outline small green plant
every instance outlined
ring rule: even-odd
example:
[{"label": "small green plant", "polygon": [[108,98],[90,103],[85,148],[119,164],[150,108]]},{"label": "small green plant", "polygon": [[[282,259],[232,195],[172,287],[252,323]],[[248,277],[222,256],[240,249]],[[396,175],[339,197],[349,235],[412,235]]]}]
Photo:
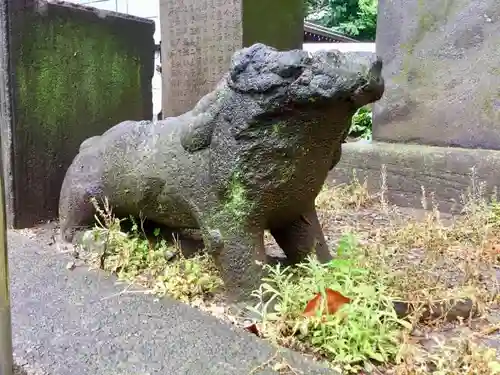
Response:
[{"label": "small green plant", "polygon": [[359,109],[352,118],[351,128],[350,129],[349,134],[351,137],[370,140],[372,136],[372,109],[368,106],[364,106]]},{"label": "small green plant", "polygon": [[205,298],[214,294],[214,292],[222,286],[222,281],[211,259],[208,255],[199,255],[193,258],[186,258],[182,257],[180,261],[173,262],[166,267],[163,273],[156,278],[156,282],[154,286],[154,291],[160,295],[168,295],[178,300],[185,302],[189,302],[198,298]]},{"label": "small green plant", "polygon": [[[341,366],[345,370],[358,370],[359,366],[371,361],[386,363],[395,360],[399,353],[401,333],[406,329],[411,329],[410,324],[397,318],[388,290],[384,284],[386,276],[360,266],[358,261],[362,254],[353,236],[347,235],[342,238],[337,249],[337,257],[328,264],[321,264],[313,257],[293,268],[284,268],[267,266],[268,276],[258,290],[254,291],[253,296],[259,298],[259,303],[252,310],[261,316],[261,330],[263,335],[283,345],[314,352],[328,359],[335,365]],[[350,303],[345,304],[337,313],[319,318],[304,318],[303,314],[305,306],[311,298],[326,288],[332,289],[351,299]]]},{"label": "small green plant", "polygon": [[[132,224],[131,230],[127,233],[122,230],[122,221],[114,216],[106,199],[102,209],[94,199],[93,203],[97,211],[96,219],[97,223],[90,233],[92,246],[95,250],[93,258],[99,262],[99,267],[116,274],[119,279],[136,283],[151,289],[160,296],[167,294],[186,303],[198,298],[203,299],[211,295],[222,285],[222,281],[210,257],[205,254],[195,256],[191,258],[184,257],[177,241],[172,245],[160,236],[160,230],[156,229],[153,234],[153,238],[148,238],[143,228],[142,224],[131,218]],[[98,243],[102,246],[94,246]]]}]

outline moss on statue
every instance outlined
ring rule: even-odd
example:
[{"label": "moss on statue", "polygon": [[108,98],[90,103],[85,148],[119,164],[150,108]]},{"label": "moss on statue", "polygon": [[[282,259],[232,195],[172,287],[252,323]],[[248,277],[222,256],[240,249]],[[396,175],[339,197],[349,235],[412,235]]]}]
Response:
[{"label": "moss on statue", "polygon": [[142,112],[141,67],[138,57],[129,55],[114,35],[102,25],[88,22],[80,22],[59,18],[48,20],[42,17],[33,18],[31,27],[25,29],[21,41],[22,46],[17,57],[16,67],[18,112],[18,124],[22,127],[29,127],[31,132],[37,133],[47,141],[51,141],[53,136],[64,132],[63,128],[69,127],[77,133],[79,126],[105,123],[114,124],[119,112],[124,110],[132,116]]},{"label": "moss on statue", "polygon": [[284,162],[284,166],[281,172],[282,176],[281,181],[282,183],[286,183],[290,181],[293,177],[295,173],[296,167],[296,166],[293,161],[288,160]]},{"label": "moss on statue", "polygon": [[247,195],[246,190],[237,173],[235,173],[231,179],[228,193],[228,198],[224,206],[224,211],[229,214],[237,220],[248,215],[248,211],[251,205],[249,204]]},{"label": "moss on statue", "polygon": [[255,203],[251,201],[246,188],[240,176],[240,172],[233,172],[225,194],[225,199],[221,200],[220,204],[216,206],[206,220],[206,227],[220,230],[222,234],[227,235],[233,232],[241,231],[242,227],[248,222],[248,218],[252,215]]},{"label": "moss on statue", "polygon": [[486,121],[494,121],[498,122],[500,119],[500,115],[498,109],[500,101],[500,93],[495,93],[488,92],[484,93],[480,93],[479,95],[476,95],[476,100],[478,103],[480,109],[481,107],[480,116]]}]

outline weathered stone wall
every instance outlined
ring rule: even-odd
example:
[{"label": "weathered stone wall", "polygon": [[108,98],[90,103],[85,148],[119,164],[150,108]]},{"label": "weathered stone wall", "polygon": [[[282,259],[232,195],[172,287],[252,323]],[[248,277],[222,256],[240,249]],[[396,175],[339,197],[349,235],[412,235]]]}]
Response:
[{"label": "weathered stone wall", "polygon": [[481,192],[487,200],[500,190],[500,178],[495,172],[500,166],[500,12],[498,0],[379,0],[376,49],[384,64],[385,92],[382,99],[374,105],[374,142],[367,144],[356,143],[344,144],[341,161],[331,172],[328,180],[332,183],[350,182],[354,168],[360,180],[367,179],[369,189],[374,193],[384,190],[389,201],[397,205],[422,208],[422,186],[426,193],[428,206],[436,204],[439,210],[450,213],[461,213],[471,191],[476,196]]},{"label": "weathered stone wall", "polygon": [[500,149],[500,9],[498,0],[379,0],[379,13],[377,35],[377,53],[383,58],[386,89],[384,97],[374,108],[374,139],[382,141],[412,143],[440,146],[455,146],[469,148]]},{"label": "weathered stone wall", "polygon": [[154,21],[63,3],[49,3],[42,1],[24,2],[10,1],[8,5],[8,14],[2,14],[10,19],[10,33],[5,33],[5,23],[0,35],[8,35],[8,44],[2,46],[2,69],[7,69],[10,82],[3,81],[0,90],[7,96],[9,116],[2,119],[2,140],[4,153],[7,157],[6,174],[12,183],[6,188],[9,201],[9,223],[16,227],[30,226],[40,221],[56,218],[60,188],[67,168],[78,151],[80,143],[89,136],[100,134],[108,128],[125,119],[149,119],[152,113],[151,78],[153,74],[154,46]]},{"label": "weathered stone wall", "polygon": [[163,83],[162,90],[163,116],[177,116],[191,109],[200,97],[211,91],[224,72],[228,70],[231,56],[237,49],[260,42],[285,50],[302,47],[304,9],[303,0],[236,0],[232,1],[222,0],[160,0],[160,17],[162,28],[162,73]]}]

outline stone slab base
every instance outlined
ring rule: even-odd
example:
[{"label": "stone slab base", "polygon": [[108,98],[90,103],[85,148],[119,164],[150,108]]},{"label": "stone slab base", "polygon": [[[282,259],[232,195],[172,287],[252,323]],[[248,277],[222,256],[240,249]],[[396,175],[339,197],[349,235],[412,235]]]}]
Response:
[{"label": "stone slab base", "polygon": [[[330,173],[327,179],[329,185],[351,182],[354,174],[362,182],[366,179],[370,191],[375,192],[385,190],[387,199],[390,203],[404,207],[422,208],[422,188],[424,188],[428,199],[432,193],[440,211],[448,213],[459,213],[464,207],[464,195],[471,191],[476,193],[483,188],[486,196],[494,193],[500,184],[500,151],[414,145],[374,142],[370,144],[362,143],[348,143],[343,145],[343,152],[341,161]],[[431,198],[427,200],[430,208]]]}]

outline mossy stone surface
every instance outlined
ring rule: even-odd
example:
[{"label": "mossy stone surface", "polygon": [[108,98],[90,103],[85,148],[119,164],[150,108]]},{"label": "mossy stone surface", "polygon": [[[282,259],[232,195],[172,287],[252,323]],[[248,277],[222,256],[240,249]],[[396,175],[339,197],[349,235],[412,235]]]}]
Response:
[{"label": "mossy stone surface", "polygon": [[380,0],[377,27],[377,52],[384,62],[384,78],[387,84],[384,96],[373,108],[373,139],[379,141],[409,143],[429,145],[500,150],[500,97],[499,93],[500,79],[497,69],[500,64],[499,36],[500,16],[498,5],[495,1],[467,0]]},{"label": "mossy stone surface", "polygon": [[13,74],[14,111],[13,124],[13,150],[15,227],[31,226],[38,221],[56,218],[60,187],[66,170],[83,140],[91,136],[98,135],[120,121],[150,119],[152,115],[152,102],[151,79],[153,72],[154,48],[154,23],[148,20],[123,17],[116,14],[98,14],[93,9],[58,3],[42,3],[41,7],[34,6],[12,12],[11,67]]}]

